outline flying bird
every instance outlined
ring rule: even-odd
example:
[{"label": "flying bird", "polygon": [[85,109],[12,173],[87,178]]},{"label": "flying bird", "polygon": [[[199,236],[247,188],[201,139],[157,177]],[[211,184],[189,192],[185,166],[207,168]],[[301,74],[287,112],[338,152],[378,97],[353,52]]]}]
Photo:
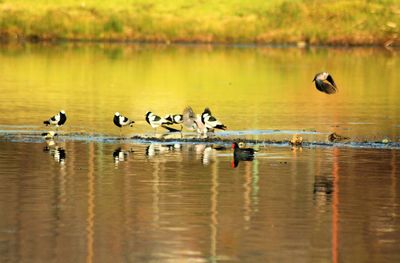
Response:
[{"label": "flying bird", "polygon": [[315,81],[315,85],[318,90],[327,94],[332,94],[336,93],[338,89],[331,75],[327,72],[321,72],[316,74],[313,80],[314,83]]},{"label": "flying bird", "polygon": [[118,112],[116,112],[114,116],[113,121],[116,126],[120,128],[120,136],[121,134],[121,128],[124,126],[128,126],[128,124],[131,128],[135,122],[133,120],[129,120],[127,117],[123,116]]},{"label": "flying bird", "polygon": [[146,122],[151,125],[151,127],[155,129],[156,132],[157,127],[161,126],[165,128],[167,128],[163,125],[170,125],[173,123],[161,117],[157,115],[156,115],[149,111],[149,112],[146,113],[145,118]]},{"label": "flying bird", "polygon": [[57,128],[56,129],[61,126],[64,125],[67,119],[66,115],[64,110],[61,110],[60,112],[49,119],[42,122],[47,126],[52,125],[53,125]]},{"label": "flying bird", "polygon": [[226,130],[227,127],[221,122],[216,119],[212,114],[209,108],[205,108],[204,112],[201,115],[201,120],[205,125],[207,129],[213,131],[211,130],[217,129]]}]

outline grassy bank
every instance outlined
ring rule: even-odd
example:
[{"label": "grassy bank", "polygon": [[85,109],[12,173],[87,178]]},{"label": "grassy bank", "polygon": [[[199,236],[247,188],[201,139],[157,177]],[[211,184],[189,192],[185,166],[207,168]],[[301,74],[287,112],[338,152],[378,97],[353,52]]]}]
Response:
[{"label": "grassy bank", "polygon": [[115,0],[111,1],[93,0],[61,0],[57,1],[37,0],[0,0],[0,37],[4,40],[55,40],[59,39],[78,40],[172,42],[238,43],[278,43],[346,45],[400,45],[400,0],[285,0],[250,0],[177,0],[173,1],[155,0]]}]

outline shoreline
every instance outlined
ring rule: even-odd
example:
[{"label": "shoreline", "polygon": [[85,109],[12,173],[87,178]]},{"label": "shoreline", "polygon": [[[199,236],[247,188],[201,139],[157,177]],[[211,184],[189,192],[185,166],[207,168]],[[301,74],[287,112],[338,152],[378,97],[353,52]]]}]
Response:
[{"label": "shoreline", "polygon": [[[59,142],[63,143],[68,142],[101,143],[113,143],[152,144],[196,144],[217,145],[229,147],[234,142],[243,142],[247,144],[259,147],[285,147],[294,149],[303,148],[342,148],[365,149],[394,150],[400,150],[400,142],[364,141],[358,141],[346,140],[338,142],[318,141],[304,141],[301,145],[293,146],[290,144],[290,140],[258,139],[254,139],[238,136],[223,136],[215,134],[211,137],[200,138],[196,136],[186,137],[181,138],[177,137],[170,138],[136,135],[124,137],[110,136],[102,134],[93,134],[77,133],[65,134],[54,140],[46,140],[38,133],[16,133],[11,131],[7,133],[0,134],[0,142],[13,143],[34,143]],[[173,135],[172,132],[166,135]]]},{"label": "shoreline", "polygon": [[353,44],[349,43],[345,44],[313,44],[301,45],[294,43],[235,43],[213,42],[204,42],[182,41],[171,42],[155,41],[125,40],[104,40],[94,39],[90,40],[86,39],[34,39],[36,40],[28,39],[19,40],[2,39],[0,36],[0,47],[12,46],[14,45],[18,46],[29,45],[51,45],[55,46],[60,45],[71,45],[75,44],[80,45],[103,45],[140,46],[164,46],[199,47],[203,46],[206,47],[218,47],[241,48],[261,48],[284,49],[292,48],[297,49],[366,49],[370,48],[374,49],[391,50],[395,51],[400,49],[400,42],[389,46],[378,44],[371,44],[367,43],[361,44]]},{"label": "shoreline", "polygon": [[389,0],[384,2],[374,1],[370,2],[341,0],[334,2],[300,0],[296,1],[274,0],[268,3],[260,2],[249,3],[243,0],[238,0],[233,4],[226,0],[220,0],[215,3],[207,2],[169,3],[165,5],[161,2],[149,0],[145,3],[135,2],[125,5],[126,1],[118,0],[112,3],[104,3],[94,0],[78,3],[62,0],[58,3],[36,3],[31,0],[18,0],[16,3],[10,0],[2,0],[0,4],[0,42],[66,42],[131,43],[175,44],[205,44],[252,45],[312,47],[317,46],[342,47],[368,46],[381,47],[400,47],[400,2]]}]

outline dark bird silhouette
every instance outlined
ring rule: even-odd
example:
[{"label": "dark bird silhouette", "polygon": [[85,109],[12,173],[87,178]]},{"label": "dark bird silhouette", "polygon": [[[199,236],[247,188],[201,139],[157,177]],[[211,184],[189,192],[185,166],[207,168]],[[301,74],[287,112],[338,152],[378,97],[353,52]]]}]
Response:
[{"label": "dark bird silhouette", "polygon": [[208,130],[218,129],[225,130],[226,130],[227,127],[221,122],[216,119],[212,114],[209,108],[205,108],[205,109],[201,115],[201,120],[204,124]]},{"label": "dark bird silhouette", "polygon": [[135,122],[133,120],[129,120],[127,117],[123,116],[118,112],[116,112],[114,116],[113,121],[116,126],[120,128],[120,137],[121,135],[121,128],[124,126],[128,126],[128,124],[131,128]]},{"label": "dark bird silhouette", "polygon": [[333,94],[337,92],[339,90],[338,89],[331,75],[327,72],[321,72],[317,74],[316,74],[313,80],[314,83],[315,81],[315,85],[318,90],[327,94]]},{"label": "dark bird silhouette", "polygon": [[66,115],[64,110],[61,110],[60,112],[49,119],[42,122],[47,126],[52,125],[53,125],[57,128],[65,124],[65,123],[67,119]]},{"label": "dark bird silhouette", "polygon": [[237,142],[234,142],[232,145],[233,150],[234,148],[234,159],[232,163],[232,165],[235,169],[237,167],[240,161],[252,161],[254,160],[254,156],[255,150],[251,148],[240,148]]}]

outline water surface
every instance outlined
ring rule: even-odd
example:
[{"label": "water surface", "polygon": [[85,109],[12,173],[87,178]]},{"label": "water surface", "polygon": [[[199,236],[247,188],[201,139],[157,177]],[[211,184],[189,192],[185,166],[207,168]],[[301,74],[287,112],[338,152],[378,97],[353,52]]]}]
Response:
[{"label": "water surface", "polygon": [[[392,141],[399,141],[400,125],[400,92],[398,88],[400,61],[397,52],[380,49],[311,49],[251,47],[114,45],[48,45],[8,46],[0,48],[0,80],[1,84],[0,105],[0,130],[43,130],[42,121],[64,108],[68,116],[68,125],[64,128],[64,132],[76,132],[108,134],[120,134],[111,121],[114,113],[118,111],[136,121],[134,128],[124,130],[124,136],[153,132],[144,120],[145,113],[150,110],[159,115],[182,112],[183,108],[190,104],[198,114],[208,105],[215,115],[227,125],[230,131],[264,130],[315,131],[324,134],[320,136],[306,136],[310,140],[326,140],[328,133],[335,132],[350,137],[356,141],[388,139]],[[330,71],[339,87],[339,92],[331,96],[318,92],[311,81],[316,73],[325,70]],[[291,138],[290,134],[283,134],[280,138]]]},{"label": "water surface", "polygon": [[[399,181],[400,92],[398,88],[400,61],[397,51],[377,49],[303,49],[258,47],[63,44],[51,45],[1,46],[0,54],[0,262],[380,262],[400,262],[400,186]],[[149,110],[161,115],[181,112],[188,104],[200,113],[207,105],[228,127],[228,131],[215,133],[214,137],[264,140],[287,140],[298,133],[313,147],[291,148],[286,143],[250,145],[259,149],[253,162],[240,162],[236,168],[232,167],[233,154],[226,140],[212,143],[151,143],[126,138],[135,135],[154,136],[154,130],[144,122],[144,114]],[[55,141],[45,141],[39,134],[46,130],[41,122],[62,109],[67,112],[68,120]],[[323,70],[330,71],[339,87],[339,93],[331,96],[318,92],[311,81],[316,73]],[[123,129],[121,139],[112,119],[116,110],[136,121],[134,127]],[[326,145],[327,135],[333,132],[350,137],[352,148],[345,144]]]},{"label": "water surface", "polygon": [[217,151],[206,145],[109,144],[105,143],[61,142],[49,146],[45,143],[22,143],[0,142],[0,212],[0,262],[294,262],[345,262],[396,262],[400,260],[398,245],[400,241],[399,152],[395,150],[320,148],[291,150],[287,148],[261,148],[253,162],[240,162],[237,168],[232,168],[232,154],[230,149]]}]

